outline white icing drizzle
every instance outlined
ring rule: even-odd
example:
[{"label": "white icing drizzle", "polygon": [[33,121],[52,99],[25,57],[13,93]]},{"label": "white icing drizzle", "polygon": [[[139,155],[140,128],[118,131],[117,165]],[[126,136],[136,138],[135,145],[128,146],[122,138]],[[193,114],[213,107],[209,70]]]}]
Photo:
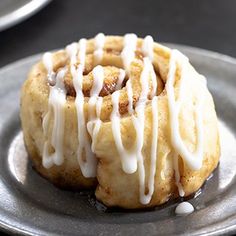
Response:
[{"label": "white icing drizzle", "polygon": [[[120,125],[119,102],[119,98],[120,92],[118,91],[112,94],[112,98],[113,110],[111,116],[112,130],[114,139],[119,155],[121,159],[122,167],[125,172],[130,174],[135,172],[138,166],[139,173],[140,195],[140,202],[143,204],[148,204],[153,196],[154,189],[156,166],[158,127],[157,97],[154,97],[151,104],[152,105],[153,127],[152,141],[151,154],[150,173],[148,182],[148,186],[149,190],[148,194],[145,193],[145,173],[144,160],[142,152],[144,137],[145,111],[146,103],[148,99],[149,85],[147,81],[149,76],[151,72],[150,62],[149,58],[144,58],[144,62],[143,69],[140,80],[142,89],[139,100],[136,105],[135,111],[137,116],[136,118],[133,114],[133,108],[128,106],[129,112],[132,116],[132,120],[134,127],[136,131],[136,143],[135,147],[130,150],[126,150],[123,145],[122,141]],[[126,84],[129,102],[132,106],[132,89],[131,85],[130,80]]]},{"label": "white icing drizzle", "polygon": [[[73,84],[76,91],[76,93],[75,104],[77,113],[78,135],[78,141],[79,141],[78,145],[77,156],[81,171],[84,177],[96,177],[96,169],[97,161],[93,153],[92,152],[90,143],[88,135],[86,128],[86,123],[84,115],[84,97],[82,89],[83,83],[83,72],[85,63],[86,47],[86,40],[82,38],[79,42],[79,57],[80,63],[77,69],[72,65],[71,67],[71,71],[73,79]],[[86,159],[85,161],[83,160],[84,150],[86,155]]]},{"label": "white icing drizzle", "polygon": [[95,45],[94,56],[96,64],[97,64],[102,60],[103,54],[103,49],[105,42],[105,35],[102,33],[98,33],[100,34],[97,34],[94,40],[95,40]]},{"label": "white icing drizzle", "polygon": [[153,47],[154,43],[153,38],[149,35],[148,35],[144,38],[142,48],[142,51],[144,55],[145,56],[149,58],[152,63],[154,56],[153,51]]},{"label": "white icing drizzle", "polygon": [[[132,121],[136,131],[136,144],[134,148],[130,150],[126,150],[123,145],[121,136],[120,127],[119,100],[119,93],[118,91],[112,94],[113,111],[112,110],[111,118],[113,135],[119,155],[120,156],[123,170],[127,173],[132,173],[136,171],[138,166],[140,189],[140,202],[143,204],[148,204],[152,197],[154,190],[154,182],[156,169],[158,126],[157,97],[154,97],[152,101],[153,130],[151,156],[150,173],[148,183],[149,192],[145,195],[145,170],[142,150],[143,146],[145,115],[145,111],[146,103],[148,99],[149,85],[148,81],[149,75],[151,75],[153,87],[152,93],[152,97],[156,95],[157,84],[156,77],[153,66],[150,60],[153,60],[153,41],[151,37],[147,36],[143,45],[143,50],[145,55],[143,69],[140,80],[142,88],[140,96],[135,109],[137,117],[134,116],[133,103],[133,94],[131,80],[127,80],[126,87],[129,102],[128,107],[128,111],[131,116],[132,114]],[[134,60],[137,41],[137,36],[133,34],[127,34],[124,38],[124,47],[121,56],[123,60],[124,68],[129,72],[130,63]]]},{"label": "white icing drizzle", "polygon": [[180,197],[184,197],[185,193],[183,189],[183,187],[180,181],[180,175],[179,171],[178,158],[179,158],[177,152],[174,152],[173,155],[173,159],[175,174],[175,182],[178,189],[179,195]]},{"label": "white icing drizzle", "polygon": [[[95,146],[97,138],[100,128],[102,121],[100,119],[101,110],[102,106],[103,99],[102,97],[98,97],[97,99],[96,106],[96,118],[93,123],[95,123],[93,130],[94,131],[90,131],[90,133],[92,137],[92,143],[91,148],[94,153],[95,151]],[[88,124],[89,126],[89,121]]]},{"label": "white icing drizzle", "polygon": [[153,49],[154,43],[153,38],[149,35],[144,38],[142,47],[142,51],[145,56],[149,58],[150,61],[148,66],[150,67],[152,82],[152,91],[151,95],[153,98],[156,94],[157,86],[157,81],[155,72],[153,66],[151,62],[153,61],[154,56]]},{"label": "white icing drizzle", "polygon": [[[140,192],[140,202],[143,204],[147,204],[151,201],[152,194],[149,188],[149,194],[145,194],[145,175],[144,158],[142,152],[142,151],[144,140],[145,117],[145,109],[147,100],[148,92],[149,92],[148,79],[150,73],[149,60],[148,58],[144,58],[144,61],[143,70],[141,74],[141,78],[140,78],[142,90],[141,89],[141,94],[135,108],[135,110],[137,117],[133,116],[132,115],[133,122],[136,132],[136,152],[138,164],[139,178],[139,184],[140,184],[139,188]],[[152,181],[152,188],[154,188],[154,181]],[[150,177],[155,177],[151,174],[150,172]]]},{"label": "white icing drizzle", "polygon": [[157,80],[155,72],[152,64],[150,62],[150,67],[151,67],[150,71],[152,80],[152,88],[151,97],[154,97],[157,93]]},{"label": "white icing drizzle", "polygon": [[[44,135],[46,135],[46,129],[44,129],[48,127],[48,118],[51,107],[53,110],[54,116],[54,120],[52,133],[51,144],[55,151],[51,154],[49,154],[49,143],[48,139],[44,144],[43,155],[43,166],[46,168],[50,168],[53,164],[60,165],[64,162],[63,149],[64,127],[64,108],[66,101],[66,91],[64,85],[64,76],[66,72],[66,69],[61,69],[58,73],[56,77],[56,82],[55,86],[50,86],[49,99],[49,110],[43,121]],[[50,66],[50,61],[49,65],[45,64],[46,66]]]},{"label": "white icing drizzle", "polygon": [[82,70],[84,70],[86,55],[86,46],[87,40],[83,38],[84,39],[80,39],[78,44],[79,50],[79,57],[80,65],[82,66]]},{"label": "white icing drizzle", "polygon": [[119,73],[118,81],[117,81],[115,90],[120,90],[122,88],[122,84],[125,78],[126,73],[125,72],[122,68],[121,70],[120,68]]},{"label": "white icing drizzle", "polygon": [[131,174],[133,173],[137,170],[137,166],[136,153],[134,149],[130,150],[126,150],[123,145],[122,141],[120,125],[120,121],[119,104],[119,99],[120,93],[121,92],[117,91],[112,94],[112,101],[113,109],[110,117],[112,126],[112,129],[113,135],[117,150],[121,159],[122,167],[122,168],[125,173]]},{"label": "white icing drizzle", "polygon": [[[101,124],[100,116],[102,105],[103,100],[101,96],[100,98],[99,95],[103,87],[104,78],[104,74],[103,67],[99,65],[94,68],[92,72],[93,72],[93,78],[94,78],[92,90],[91,88],[90,92],[90,96],[88,104],[89,108],[89,116],[90,114],[89,120],[90,120],[87,124],[87,128],[92,138],[92,143],[91,148],[94,153],[94,148],[97,137]],[[94,109],[94,105],[96,109],[96,114],[95,117],[92,111],[93,107]]]},{"label": "white icing drizzle", "polygon": [[[166,84],[166,88],[168,100],[169,113],[171,130],[171,142],[175,150],[174,159],[174,165],[176,182],[178,187],[180,196],[184,196],[184,192],[180,182],[179,170],[178,165],[178,155],[180,155],[186,162],[191,169],[196,170],[200,169],[202,165],[203,153],[203,133],[202,128],[203,130],[202,123],[202,105],[203,97],[201,93],[197,102],[195,110],[197,137],[197,145],[196,149],[194,153],[192,153],[186,148],[180,135],[179,128],[179,115],[181,103],[183,96],[183,88],[185,81],[185,66],[188,61],[186,57],[176,50],[172,50],[169,65],[169,71],[167,80]],[[176,101],[175,98],[174,88],[176,67],[177,59],[181,64],[181,73],[179,95],[179,100]]]},{"label": "white icing drizzle", "polygon": [[96,97],[97,98],[103,87],[104,78],[104,74],[103,67],[99,65],[95,67],[92,72],[93,72],[93,78],[94,78],[92,90],[91,88],[90,92],[90,99],[94,97]]},{"label": "white icing drizzle", "polygon": [[[145,171],[144,166],[142,152],[141,154],[142,148],[140,152],[140,148],[139,150],[138,161],[139,165],[140,186],[140,202],[143,204],[148,204],[151,200],[152,196],[154,192],[155,179],[156,169],[157,152],[158,132],[158,113],[157,109],[158,105],[157,101],[157,97],[155,96],[152,101],[151,103],[152,109],[152,120],[153,118],[152,125],[152,137],[151,154],[151,158],[148,183],[148,188],[149,190],[147,194],[145,194]],[[137,128],[136,126],[136,132],[137,130],[138,126]],[[144,131],[144,127],[142,127],[143,129]]]},{"label": "white icing drizzle", "polygon": [[47,71],[47,78],[50,85],[55,85],[56,82],[55,73],[53,70],[52,54],[53,53],[47,52],[43,54],[42,61]]},{"label": "white icing drizzle", "polygon": [[[121,53],[121,57],[123,62],[123,66],[124,66],[126,72],[129,73],[129,68],[131,63],[134,59],[135,57],[135,53],[137,42],[137,35],[133,34],[127,34],[125,35],[124,36],[124,45],[123,49]],[[130,115],[133,113],[133,96],[132,85],[130,81],[131,80],[128,80],[126,86],[129,104],[128,105],[128,111]]]},{"label": "white icing drizzle", "polygon": [[70,62],[72,65],[76,64],[77,60],[78,44],[74,42],[74,43],[71,44],[66,47],[66,51],[70,58]]},{"label": "white icing drizzle", "polygon": [[52,53],[48,52],[44,53],[42,60],[44,65],[46,69],[48,74],[54,73],[53,72],[53,66],[52,57]]},{"label": "white icing drizzle", "polygon": [[135,53],[137,41],[137,35],[133,34],[126,34],[124,37],[124,47],[121,53],[121,55],[123,62],[125,70],[129,73],[129,69],[130,63],[134,60],[135,56]]},{"label": "white icing drizzle", "polygon": [[158,97],[156,96],[154,97],[153,98],[151,103],[152,109],[152,137],[151,156],[150,171],[149,182],[148,184],[149,190],[147,202],[149,203],[151,199],[154,192],[155,179],[156,169],[157,153],[158,135]]},{"label": "white icing drizzle", "polygon": [[175,213],[178,215],[187,215],[192,213],[193,211],[194,213],[194,207],[188,202],[183,202],[179,204],[178,205],[175,210]]}]

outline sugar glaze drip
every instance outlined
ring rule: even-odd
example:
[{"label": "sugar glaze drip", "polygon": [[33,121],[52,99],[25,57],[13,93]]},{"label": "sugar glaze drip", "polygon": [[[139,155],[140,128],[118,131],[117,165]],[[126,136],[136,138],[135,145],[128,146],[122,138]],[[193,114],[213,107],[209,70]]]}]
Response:
[{"label": "sugar glaze drip", "polygon": [[[136,133],[136,145],[130,150],[126,150],[122,143],[119,108],[119,91],[112,94],[112,98],[113,110],[111,116],[112,130],[115,143],[121,160],[123,171],[129,174],[139,171],[140,197],[140,202],[143,204],[148,204],[152,197],[154,190],[154,183],[156,168],[156,163],[158,128],[157,97],[153,97],[152,103],[153,129],[152,138],[151,157],[150,174],[148,182],[148,186],[149,190],[148,194],[145,194],[145,175],[144,158],[142,152],[143,144],[144,140],[143,140],[145,124],[145,109],[148,98],[149,86],[147,82],[151,72],[152,82],[157,80],[155,74],[153,75],[154,70],[150,58],[152,54],[149,52],[153,50],[153,41],[149,35],[143,46],[144,49],[149,48],[146,53],[148,57],[144,58],[143,70],[141,76],[141,86],[142,88],[139,100],[134,111],[132,100],[132,86],[130,80],[127,83],[127,92],[129,103],[128,110],[132,120]],[[124,36],[124,48],[121,54],[123,58],[123,64],[128,72],[130,64],[134,58],[137,38],[129,34]],[[156,93],[157,85],[154,83],[153,95]],[[135,111],[136,117],[134,114]]]},{"label": "sugar glaze drip", "polygon": [[[80,63],[77,69],[72,65],[71,70],[73,80],[73,84],[76,91],[75,105],[76,107],[77,114],[78,136],[78,145],[77,156],[80,168],[84,177],[96,177],[96,169],[97,161],[93,152],[92,152],[88,134],[86,127],[86,122],[84,114],[84,106],[83,83],[83,73],[85,64],[86,48],[86,40],[82,38],[79,42],[79,59]],[[86,156],[86,161],[83,160],[83,159],[84,151]]]},{"label": "sugar glaze drip", "polygon": [[[140,202],[143,204],[147,204],[151,201],[152,194],[149,188],[149,192],[146,196],[145,191],[145,175],[144,158],[142,152],[143,145],[144,141],[145,117],[145,113],[146,103],[148,99],[148,94],[149,90],[147,80],[148,82],[148,78],[150,71],[148,67],[149,63],[149,59],[148,58],[144,58],[144,65],[143,70],[141,76],[141,84],[142,88],[140,97],[137,104],[135,108],[136,116],[132,116],[133,122],[136,132],[136,155],[138,163],[139,178],[140,190]],[[151,181],[152,183],[151,189],[154,189],[154,180],[156,168],[156,162],[154,163],[155,171],[151,171],[149,180],[149,184]],[[153,113],[153,121],[156,121],[156,116],[154,119],[154,114],[158,114],[157,113]],[[154,110],[153,109],[157,109],[157,107],[153,108],[152,106],[152,112]],[[157,129],[156,125],[154,129]],[[152,155],[150,159],[153,159]],[[153,102],[152,105],[153,107]]]},{"label": "sugar glaze drip", "polygon": [[[128,174],[132,174],[138,170],[139,176],[140,203],[145,204],[150,203],[154,190],[157,158],[158,134],[158,112],[157,81],[152,62],[154,58],[153,47],[154,43],[151,36],[146,36],[143,42],[141,49],[144,56],[143,63],[143,70],[140,78],[141,88],[141,95],[134,109],[133,104],[133,90],[131,80],[127,80],[126,88],[128,99],[128,109],[136,134],[136,141],[134,146],[129,150],[125,149],[122,142],[121,125],[122,125],[121,116],[119,113],[119,102],[120,92],[126,73],[129,75],[131,62],[135,59],[135,53],[138,40],[136,34],[126,34],[124,37],[124,47],[121,53],[121,56],[125,70],[120,69],[120,73],[116,85],[116,91],[111,96],[113,108],[110,118],[111,122],[113,136],[121,162],[123,171]],[[86,50],[86,40],[82,39],[78,42],[67,46],[66,50],[70,58],[70,68],[76,93],[75,104],[77,113],[78,125],[78,146],[77,155],[79,164],[84,177],[96,177],[96,171],[97,161],[94,154],[97,137],[102,123],[100,118],[103,100],[99,95],[103,87],[104,73],[102,67],[98,65],[93,70],[93,83],[88,104],[88,121],[85,120],[84,108],[83,81],[83,73],[85,64]],[[179,190],[179,195],[184,196],[184,191],[180,181],[180,177],[178,163],[179,154],[193,170],[201,169],[203,155],[202,120],[202,113],[201,108],[203,97],[196,105],[195,118],[196,116],[197,142],[197,147],[195,153],[190,153],[184,145],[179,133],[179,123],[178,118],[183,94],[185,75],[186,58],[176,50],[172,50],[169,64],[169,71],[166,84],[171,130],[171,142],[174,149],[173,156],[176,184]],[[50,156],[47,151],[49,143],[47,140],[44,146],[43,163],[46,168],[50,168],[54,164],[62,164],[63,160],[63,152],[62,148],[63,144],[64,120],[63,107],[66,102],[65,90],[61,83],[63,78],[62,74],[63,70],[56,77],[55,86],[50,88],[49,100],[53,95],[55,90],[61,92],[60,97],[61,104],[56,107],[57,101],[52,99],[49,102],[54,109],[49,111],[44,118],[43,126],[45,135],[48,128],[48,117],[50,112],[54,112],[54,116],[61,119],[54,121],[52,140],[51,142],[56,152]],[[152,130],[151,157],[148,184],[148,193],[145,192],[145,173],[144,158],[142,151],[144,141],[145,119],[145,111],[149,90],[149,77],[151,78],[152,88],[151,94]],[[94,56],[95,64],[99,64],[103,57],[103,49],[105,42],[105,35],[101,33],[95,37],[94,44]],[[181,73],[179,94],[178,101],[175,100],[174,82],[177,62],[180,64]],[[44,65],[48,72],[48,80],[53,79],[53,66],[50,53],[46,53],[43,58]],[[80,63],[76,68],[77,56]],[[83,160],[83,155],[86,155],[86,161]],[[92,140],[92,144],[89,139],[88,132]],[[57,130],[59,124],[62,128]]]},{"label": "sugar glaze drip", "polygon": [[113,136],[116,146],[120,159],[121,157],[122,168],[125,173],[130,174],[134,173],[137,169],[137,162],[135,154],[135,149],[130,150],[126,150],[123,145],[122,140],[121,134],[120,130],[121,130],[120,126],[120,122],[119,103],[120,91],[117,91],[112,94],[112,103],[113,109],[110,117],[111,121]]},{"label": "sugar glaze drip", "polygon": [[137,35],[133,34],[126,34],[124,37],[124,47],[121,53],[121,55],[124,67],[127,73],[129,73],[129,68],[131,63],[134,59],[135,57],[135,53],[137,41]]},{"label": "sugar glaze drip", "polygon": [[154,43],[153,38],[149,35],[145,37],[144,40],[142,47],[142,50],[145,56],[149,58],[152,63],[154,57],[153,52],[153,47]]},{"label": "sugar glaze drip", "polygon": [[[91,148],[94,153],[94,147],[101,124],[100,116],[102,105],[103,100],[101,96],[100,98],[99,95],[103,87],[104,75],[103,67],[99,65],[100,66],[96,66],[93,70],[93,76],[94,80],[93,82],[93,86],[90,92],[90,96],[88,104],[89,106],[89,113],[90,115],[89,120],[90,120],[87,124],[87,128],[92,138],[92,143]],[[96,115],[92,113],[91,109],[95,107],[96,109]]]},{"label": "sugar glaze drip", "polygon": [[[52,133],[51,144],[55,151],[51,154],[49,154],[49,143],[48,139],[44,144],[43,153],[43,166],[46,168],[50,168],[53,164],[57,165],[61,165],[64,161],[63,148],[64,125],[64,108],[66,101],[66,91],[64,85],[64,76],[66,72],[66,69],[61,69],[58,73],[56,77],[56,82],[55,86],[50,86],[49,102],[49,111],[45,116],[43,120],[43,129],[45,137],[47,134],[49,124],[48,123],[48,118],[52,108],[53,109],[54,119],[53,128]],[[49,64],[46,64],[46,66],[50,66],[51,62],[49,59]]]},{"label": "sugar glaze drip", "polygon": [[[183,93],[185,81],[186,71],[185,73],[186,67],[186,63],[188,63],[188,59],[182,54],[176,50],[172,50],[170,57],[168,79],[167,77],[166,87],[168,102],[170,120],[171,132],[171,142],[173,146],[175,151],[174,156],[174,164],[176,184],[178,188],[180,197],[185,195],[185,194],[182,186],[180,182],[180,177],[178,164],[178,160],[179,154],[183,158],[191,169],[196,170],[200,169],[202,165],[203,153],[203,133],[202,107],[203,97],[200,93],[199,99],[197,102],[195,110],[197,137],[197,145],[196,149],[194,153],[192,153],[186,148],[180,135],[179,128],[179,123],[178,119],[180,111],[180,107],[182,102],[183,97]],[[180,87],[179,92],[179,97],[177,101],[175,99],[174,87],[176,67],[177,59],[181,70]]]},{"label": "sugar glaze drip", "polygon": [[175,210],[175,213],[178,215],[187,215],[192,213],[193,211],[194,213],[194,208],[191,203],[187,202],[180,202],[182,203],[178,204]]},{"label": "sugar glaze drip", "polygon": [[[122,168],[125,173],[130,174],[134,173],[137,169],[137,165],[136,152],[135,147],[130,150],[126,150],[123,145],[122,141],[120,124],[119,103],[120,92],[118,91],[117,91],[112,94],[112,105],[113,109],[110,117],[111,121],[113,136],[120,159],[121,157]],[[137,36],[134,34],[126,34],[124,37],[124,45],[123,49],[121,53],[121,59],[122,57],[124,67],[127,72],[129,72],[129,67],[135,56],[136,45],[137,41]],[[133,110],[133,95],[132,86],[130,80],[128,80],[127,85],[127,92],[129,104],[128,105],[128,112],[132,115],[134,111]]]},{"label": "sugar glaze drip", "polygon": [[94,52],[95,64],[98,64],[101,60],[103,56],[103,49],[105,42],[105,35],[102,33],[98,33],[100,34],[97,34],[94,40],[95,40],[95,48]]},{"label": "sugar glaze drip", "polygon": [[53,64],[52,57],[52,53],[48,52],[44,53],[42,60],[45,67],[47,71],[47,78],[50,85],[55,85],[55,72],[53,70]]},{"label": "sugar glaze drip", "polygon": [[66,47],[66,51],[70,58],[70,64],[74,65],[75,63],[76,65],[77,60],[78,46],[79,45],[75,42],[71,44]]},{"label": "sugar glaze drip", "polygon": [[125,78],[126,73],[124,73],[126,72],[122,69],[119,70],[119,75],[115,90],[120,90],[122,86],[122,84]]},{"label": "sugar glaze drip", "polygon": [[[154,57],[153,49],[154,43],[153,38],[149,35],[144,38],[142,47],[142,51],[145,56],[149,58],[149,59],[151,63],[153,61]],[[152,93],[152,97],[156,95],[157,86],[157,82],[155,72],[152,64],[150,63],[149,64],[150,70],[152,81],[152,88],[153,86]]]}]

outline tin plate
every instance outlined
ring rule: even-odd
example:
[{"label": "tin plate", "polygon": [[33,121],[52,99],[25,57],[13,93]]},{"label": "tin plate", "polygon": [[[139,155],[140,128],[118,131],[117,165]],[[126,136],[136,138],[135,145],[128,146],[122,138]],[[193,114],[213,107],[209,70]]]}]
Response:
[{"label": "tin plate", "polygon": [[135,212],[125,211],[100,211],[88,199],[87,195],[78,193],[60,190],[38,175],[32,168],[24,147],[19,118],[19,94],[20,88],[30,68],[41,56],[37,55],[18,61],[0,69],[0,228],[9,233],[17,233],[27,235],[113,235],[196,235],[217,235],[236,232],[236,120],[236,59],[209,51],[179,45],[167,44],[173,48],[178,48],[189,57],[191,62],[199,72],[205,75],[208,80],[208,86],[214,97],[217,112],[220,120],[219,125],[221,134],[222,154],[220,165],[204,186],[201,194],[190,200],[196,210],[188,216],[179,217],[174,214],[176,202],[152,210]]}]

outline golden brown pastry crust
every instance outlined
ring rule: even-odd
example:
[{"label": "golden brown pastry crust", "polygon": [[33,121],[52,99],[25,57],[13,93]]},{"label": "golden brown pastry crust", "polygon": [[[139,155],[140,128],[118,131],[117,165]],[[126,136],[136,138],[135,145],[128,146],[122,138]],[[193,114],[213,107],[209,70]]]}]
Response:
[{"label": "golden brown pastry crust", "polygon": [[[70,73],[66,73],[65,82],[68,96],[65,108],[64,159],[62,166],[54,166],[48,169],[42,167],[42,157],[44,140],[52,135],[53,115],[49,118],[49,128],[48,137],[44,137],[42,125],[42,120],[48,110],[49,87],[47,80],[47,72],[42,62],[37,63],[30,72],[28,77],[23,86],[21,93],[21,108],[20,112],[25,145],[37,171],[56,185],[67,188],[77,189],[92,188],[96,187],[96,198],[108,206],[117,206],[132,209],[154,206],[164,203],[171,197],[179,196],[175,182],[173,164],[173,149],[170,139],[170,127],[167,95],[164,85],[166,81],[169,67],[170,49],[156,43],[154,45],[154,56],[153,65],[159,81],[158,102],[158,153],[157,157],[154,193],[150,203],[146,205],[142,205],[139,200],[139,185],[138,170],[133,174],[127,174],[122,170],[121,161],[116,148],[111,128],[110,116],[112,109],[111,94],[114,90],[114,85],[117,79],[117,68],[122,68],[123,66],[120,54],[123,48],[123,37],[113,36],[107,36],[102,60],[100,64],[105,68],[105,81],[103,90],[100,94],[103,98],[101,117],[102,123],[95,146],[95,154],[98,159],[97,178],[85,178],[82,174],[77,160],[76,153],[78,145],[77,117],[74,101],[75,91],[72,86]],[[220,148],[217,121],[213,100],[207,88],[203,92],[199,80],[199,75],[189,63],[187,67],[188,80],[186,80],[186,88],[179,118],[181,137],[190,151],[194,151],[196,147],[196,131],[194,113],[194,105],[199,96],[199,90],[204,94],[203,115],[204,145],[204,155],[202,167],[199,171],[192,171],[181,158],[179,159],[180,173],[181,177],[180,181],[187,196],[197,191],[206,179],[218,164],[220,153]],[[121,115],[121,130],[123,145],[128,148],[134,144],[136,135],[131,119],[127,114],[128,101],[125,86],[121,91],[119,108]],[[152,115],[150,101],[145,108],[145,126],[143,152],[145,169],[148,178],[149,173],[152,130]],[[136,61],[131,64],[131,75],[134,94],[133,99],[135,104],[141,93],[139,80],[143,66],[141,49],[142,39],[138,39],[136,55]],[[91,72],[94,66],[93,52],[94,48],[94,39],[87,41],[87,51],[84,76],[84,95],[88,95],[92,85],[93,79]],[[54,71],[69,64],[68,55],[62,50],[53,54]],[[177,66],[175,92],[178,94],[180,71]],[[86,102],[84,107],[86,119],[88,115],[88,107]]]}]

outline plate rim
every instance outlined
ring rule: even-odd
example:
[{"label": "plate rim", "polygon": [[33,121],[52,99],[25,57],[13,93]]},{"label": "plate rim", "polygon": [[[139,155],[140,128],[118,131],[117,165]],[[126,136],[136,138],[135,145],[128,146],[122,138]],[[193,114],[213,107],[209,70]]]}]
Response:
[{"label": "plate rim", "polygon": [[36,13],[52,1],[53,0],[32,0],[27,3],[16,9],[0,17],[0,31],[2,31],[11,27],[19,23],[20,23]]}]

